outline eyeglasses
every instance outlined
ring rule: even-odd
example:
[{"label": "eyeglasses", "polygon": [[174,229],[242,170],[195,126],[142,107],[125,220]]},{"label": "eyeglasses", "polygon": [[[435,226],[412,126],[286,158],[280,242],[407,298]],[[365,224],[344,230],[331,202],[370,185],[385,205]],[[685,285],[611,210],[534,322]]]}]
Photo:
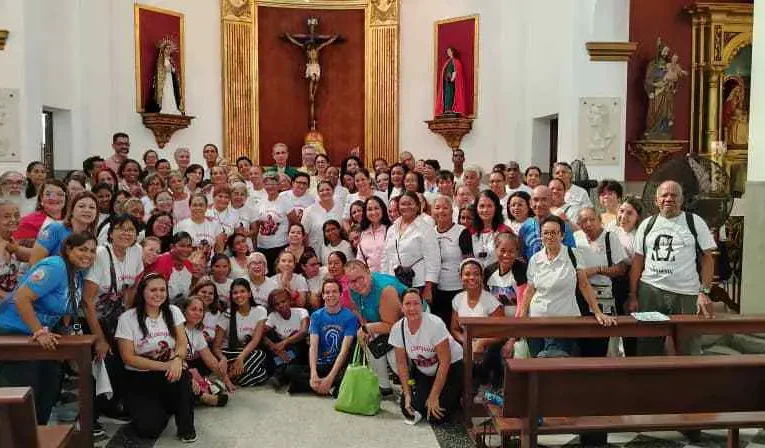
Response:
[{"label": "eyeglasses", "polygon": [[25,182],[22,180],[15,181],[11,180],[7,180],[3,182],[3,185],[23,185]]}]

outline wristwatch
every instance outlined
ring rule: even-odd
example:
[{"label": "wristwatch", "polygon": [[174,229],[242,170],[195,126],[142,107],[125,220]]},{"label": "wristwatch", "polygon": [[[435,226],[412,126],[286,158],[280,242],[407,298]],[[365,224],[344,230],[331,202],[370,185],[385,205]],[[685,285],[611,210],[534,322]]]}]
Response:
[{"label": "wristwatch", "polygon": [[706,295],[709,295],[711,292],[711,288],[707,287],[703,287],[700,289],[700,293],[702,293]]}]

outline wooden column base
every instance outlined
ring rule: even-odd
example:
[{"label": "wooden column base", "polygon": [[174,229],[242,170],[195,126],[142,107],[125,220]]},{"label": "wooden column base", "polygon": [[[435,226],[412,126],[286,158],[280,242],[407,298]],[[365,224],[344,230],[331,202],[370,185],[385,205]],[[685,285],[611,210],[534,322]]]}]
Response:
[{"label": "wooden column base", "polygon": [[640,140],[628,143],[628,152],[639,160],[645,169],[646,174],[651,175],[656,168],[670,156],[675,153],[683,152],[688,141],[670,140]]},{"label": "wooden column base", "polygon": [[453,150],[460,148],[462,138],[472,130],[473,119],[460,117],[437,117],[434,119],[426,122],[431,131],[440,135],[444,138],[448,146]]},{"label": "wooden column base", "polygon": [[177,115],[154,113],[141,113],[144,126],[151,130],[155,136],[155,140],[159,148],[164,148],[176,131],[187,128],[195,117],[186,115]]}]

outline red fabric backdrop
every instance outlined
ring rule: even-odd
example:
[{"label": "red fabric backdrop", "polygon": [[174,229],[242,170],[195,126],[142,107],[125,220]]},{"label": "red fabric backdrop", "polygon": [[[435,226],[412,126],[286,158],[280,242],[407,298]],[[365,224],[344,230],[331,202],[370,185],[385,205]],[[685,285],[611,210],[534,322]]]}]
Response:
[{"label": "red fabric backdrop", "polygon": [[[647,65],[655,55],[657,38],[661,37],[674,53],[679,55],[681,65],[690,72],[691,64],[692,29],[691,16],[682,9],[692,3],[687,0],[632,0],[630,7],[630,41],[639,43],[638,49],[628,66],[628,77],[626,138],[627,142],[642,139],[645,128],[645,120],[648,100],[643,85]],[[690,120],[691,81],[689,76],[681,80],[675,99],[675,109],[674,140],[689,140]],[[637,159],[627,153],[625,167],[626,181],[641,181],[647,179],[644,169]],[[715,0],[720,3],[752,3],[751,1]],[[675,156],[682,157],[682,153]]]},{"label": "red fabric backdrop", "polygon": [[141,109],[144,109],[151,92],[151,86],[156,64],[157,52],[156,44],[163,38],[169,36],[174,40],[181,50],[173,55],[173,59],[179,73],[179,78],[183,81],[183,67],[182,62],[183,44],[181,36],[181,18],[175,15],[168,14],[139,7],[138,14],[139,25],[138,30],[140,67]]},{"label": "red fabric backdrop", "polygon": [[[470,18],[454,22],[438,24],[437,43],[437,59],[435,71],[436,75],[435,82],[440,82],[440,72],[447,58],[445,49],[452,47],[456,49],[464,71],[465,83],[466,116],[475,116],[475,103],[474,99],[475,89],[475,58],[475,44],[477,36],[475,34],[475,18]],[[437,89],[437,83],[434,87],[434,102]]]},{"label": "red fabric backdrop", "polygon": [[279,36],[286,32],[293,34],[307,34],[306,20],[309,16],[318,17],[319,23],[317,33],[327,35],[339,33],[345,38],[345,42],[332,44],[321,51],[320,60],[322,75],[316,98],[317,129],[323,134],[327,151],[334,164],[349,154],[349,149],[357,145],[363,147],[365,125],[364,102],[364,79],[365,19],[363,10],[315,10],[288,8],[258,7],[259,120],[260,158],[262,164],[273,164],[271,149],[276,142],[284,142],[290,147],[290,165],[301,166],[300,151],[306,134],[309,129],[308,82],[305,78],[306,55],[300,48],[283,40]]}]

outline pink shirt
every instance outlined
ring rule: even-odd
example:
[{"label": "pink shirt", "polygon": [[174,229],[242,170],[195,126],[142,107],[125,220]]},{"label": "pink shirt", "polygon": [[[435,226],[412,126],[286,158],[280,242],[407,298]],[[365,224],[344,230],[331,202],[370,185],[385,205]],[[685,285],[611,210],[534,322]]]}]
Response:
[{"label": "pink shirt", "polygon": [[356,258],[365,262],[372,272],[381,272],[381,264],[385,248],[386,233],[387,229],[384,225],[380,225],[375,231],[371,226],[361,233]]},{"label": "pink shirt", "polygon": [[109,168],[114,171],[115,174],[117,174],[123,159],[117,159],[116,153],[112,155],[112,156],[105,159],[104,162],[105,166]]}]

